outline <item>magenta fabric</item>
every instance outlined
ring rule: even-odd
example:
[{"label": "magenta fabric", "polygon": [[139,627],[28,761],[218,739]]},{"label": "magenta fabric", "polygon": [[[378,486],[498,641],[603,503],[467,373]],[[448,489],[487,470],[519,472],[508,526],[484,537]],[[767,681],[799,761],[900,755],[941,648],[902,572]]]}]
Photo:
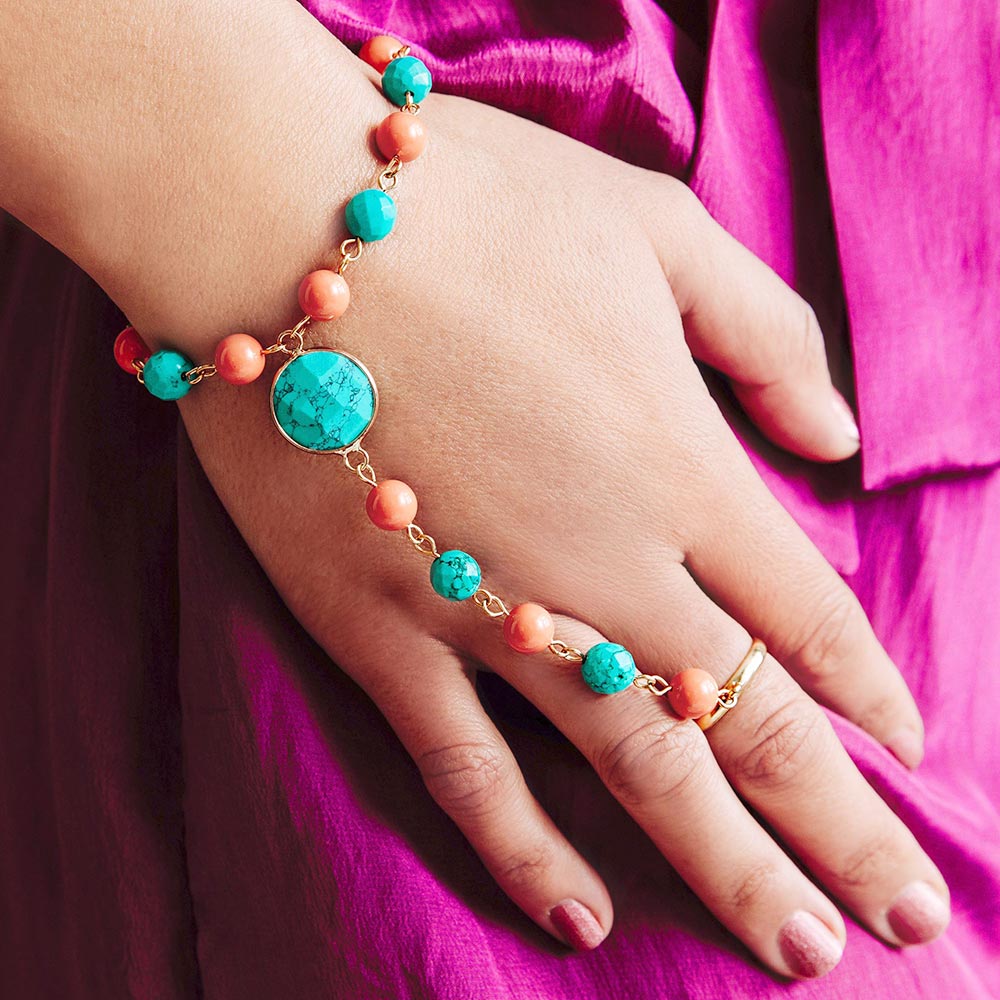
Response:
[{"label": "magenta fabric", "polygon": [[987,5],[884,4],[719,2],[711,11],[632,0],[577,5],[355,2],[306,5],[348,44],[387,28],[425,54],[441,88],[522,112],[624,158],[687,178],[721,221],[813,300],[828,331],[835,366],[853,352],[864,441],[861,461],[819,470],[764,445],[715,385],[722,404],[772,489],[845,576],[916,694],[928,728],[927,761],[911,774],[855,726],[833,719],[852,756],[941,867],[953,890],[954,923],[938,943],[897,953],[848,921],[849,946],[841,966],[819,983],[779,983],[716,923],[549,724],[495,679],[483,678],[483,694],[544,806],[608,881],[616,904],[616,928],[596,953],[572,955],[528,922],[493,884],[458,832],[429,799],[410,760],[367,697],[331,663],[288,613],[219,504],[169,406],[142,393],[109,358],[122,316],[87,276],[32,233],[7,221],[0,260],[0,344],[8,364],[1,397],[0,514],[0,998],[404,998],[446,1000],[579,1000],[583,998],[996,998],[1000,993],[1000,744],[995,666],[1000,660],[1000,430],[997,205],[988,187],[997,177],[997,13]]}]

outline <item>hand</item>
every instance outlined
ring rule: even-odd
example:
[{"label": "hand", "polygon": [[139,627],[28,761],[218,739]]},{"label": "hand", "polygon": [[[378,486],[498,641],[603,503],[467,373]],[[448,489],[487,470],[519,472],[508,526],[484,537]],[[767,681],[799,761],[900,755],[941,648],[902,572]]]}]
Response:
[{"label": "hand", "polygon": [[[735,710],[707,735],[634,688],[611,697],[592,694],[573,669],[546,654],[524,657],[506,648],[495,625],[469,605],[450,606],[430,591],[424,563],[403,539],[380,534],[364,517],[362,488],[335,457],[310,457],[282,442],[267,420],[267,379],[249,389],[207,385],[183,400],[183,415],[206,471],[262,564],[299,620],[379,705],[416,761],[432,794],[461,828],[505,891],[543,929],[567,933],[551,910],[567,898],[581,902],[597,920],[577,933],[592,944],[611,928],[611,903],[601,881],[533,800],[507,747],[475,697],[474,671],[493,669],[529,698],[581,749],[613,792],[702,899],[767,964],[786,975],[815,975],[834,964],[845,932],[837,909],[751,816],[740,797],[761,814],[837,900],[886,941],[907,943],[913,924],[890,910],[907,885],[925,882],[945,912],[946,888],[934,865],[852,765],[810,694],[891,744],[919,747],[921,727],[912,699],[848,589],[766,490],[708,394],[690,354],[726,371],[747,411],[770,437],[805,456],[835,460],[857,448],[839,424],[816,322],[806,304],[714,224],[682,184],[629,167],[537,126],[462,99],[438,96],[423,105],[433,146],[400,176],[398,231],[349,270],[353,307],[335,326],[314,328],[310,342],[341,346],[365,360],[379,384],[382,410],[365,443],[381,476],[403,478],[418,492],[420,525],[444,547],[465,547],[482,562],[486,585],[512,603],[532,599],[557,612],[557,637],[583,649],[606,637],[630,648],[643,671],[668,677],[694,664],[725,680],[757,633],[774,651]],[[357,122],[375,124],[387,109],[375,93],[361,98]],[[826,927],[830,940],[802,948],[801,935]]]},{"label": "hand", "polygon": [[[433,96],[423,106],[432,145],[400,178],[398,230],[349,271],[353,306],[337,324],[311,330],[310,341],[346,348],[372,368],[383,402],[366,444],[380,475],[402,478],[417,490],[420,524],[444,546],[465,547],[481,561],[487,586],[512,603],[535,600],[558,612],[557,637],[584,649],[605,636],[626,645],[644,672],[668,677],[693,663],[725,679],[757,633],[774,651],[733,713],[706,735],[642,691],[596,696],[571,667],[547,655],[516,656],[473,606],[446,604],[428,588],[425,561],[367,523],[361,487],[336,457],[308,456],[282,441],[268,418],[268,378],[242,390],[209,382],[182,400],[181,412],[207,473],[249,544],[298,619],[379,705],[416,761],[432,794],[459,825],[505,891],[541,928],[590,947],[610,929],[613,913],[605,886],[530,796],[513,757],[475,697],[474,672],[493,669],[533,701],[587,756],[604,781],[713,912],[769,966],[788,975],[819,975],[835,961],[845,934],[839,911],[753,818],[740,797],[760,814],[834,898],[889,943],[916,942],[943,929],[948,893],[934,865],[852,765],[813,698],[853,719],[913,764],[920,756],[921,726],[914,704],[851,593],[761,483],[706,390],[691,354],[726,372],[749,415],[775,441],[809,458],[839,460],[857,449],[839,421],[815,319],[804,303],[713,223],[682,184],[620,163],[534,124],[458,98]],[[204,14],[181,4],[170,17],[187,31],[180,73],[164,47],[113,47],[116,87],[156,88],[157,101],[133,105],[124,151],[98,174],[80,168],[76,198],[99,231],[79,225],[58,243],[94,273],[152,343],[166,340],[204,361],[225,332],[271,336],[295,317],[296,282],[342,238],[339,209],[378,169],[362,139],[389,110],[358,64],[295,4],[273,2],[203,44]],[[58,228],[26,194],[12,187],[8,202],[46,234]],[[81,126],[65,170],[93,155],[94,132]],[[573,931],[561,916],[585,914]],[[99,137],[113,151],[117,133]]]}]

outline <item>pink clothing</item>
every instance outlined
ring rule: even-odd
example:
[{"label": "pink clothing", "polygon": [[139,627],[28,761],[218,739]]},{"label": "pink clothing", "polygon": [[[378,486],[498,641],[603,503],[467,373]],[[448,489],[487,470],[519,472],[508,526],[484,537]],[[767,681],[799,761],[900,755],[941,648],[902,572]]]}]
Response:
[{"label": "pink clothing", "polygon": [[762,969],[685,887],[565,740],[496,678],[482,678],[483,693],[543,806],[609,883],[617,925],[598,951],[573,955],[538,930],[497,889],[455,827],[429,799],[413,765],[378,711],[292,619],[213,494],[170,407],[144,394],[112,364],[109,345],[124,319],[91,280],[40,239],[10,221],[0,231],[0,342],[11,360],[33,330],[31,365],[8,364],[0,458],[0,664],[0,998],[107,998],[554,1000],[593,998],[995,998],[1000,995],[1000,747],[995,666],[1000,660],[1000,215],[994,190],[1000,171],[1000,14],[988,3],[890,5],[884,0],[821,0],[817,12],[796,1],[718,0],[709,15],[681,2],[499,3],[313,0],[305,5],[351,46],[384,29],[416,47],[435,73],[436,86],[525,114],[625,159],[686,178],[721,222],[812,300],[829,334],[834,366],[853,358],[863,443],[861,461],[819,469],[767,446],[719,391],[719,398],[772,489],[852,585],[919,702],[927,727],[927,761],[911,774],[862,731],[836,716],[833,723],[860,768],[909,826],[950,882],[954,915],[950,931],[934,944],[897,953],[848,920],[848,952],[826,980],[787,986]]}]

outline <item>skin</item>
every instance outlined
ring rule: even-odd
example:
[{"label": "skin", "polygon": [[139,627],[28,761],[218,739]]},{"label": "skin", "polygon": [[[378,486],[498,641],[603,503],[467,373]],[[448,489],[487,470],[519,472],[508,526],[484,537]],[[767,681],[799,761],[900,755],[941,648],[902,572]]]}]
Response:
[{"label": "skin", "polygon": [[[365,442],[380,477],[405,479],[421,501],[416,521],[444,547],[466,547],[481,561],[487,586],[512,604],[532,599],[556,612],[558,638],[584,649],[604,637],[625,644],[645,672],[666,677],[695,664],[723,682],[758,634],[772,653],[737,708],[709,734],[674,718],[663,701],[633,689],[605,698],[588,690],[573,667],[545,654],[527,658],[506,648],[496,625],[469,605],[447,605],[426,585],[427,564],[403,538],[379,533],[364,517],[365,487],[333,456],[311,456],[283,442],[268,417],[269,374],[247,388],[209,381],[180,402],[180,412],[206,472],[244,537],[297,619],[378,704],[417,763],[431,794],[464,832],[498,883],[534,922],[559,937],[549,912],[563,899],[579,899],[609,931],[613,906],[603,882],[532,798],[514,758],[474,693],[476,671],[495,671],[530,699],[571,739],[705,904],[772,970],[794,975],[777,942],[781,926],[798,909],[814,914],[843,942],[842,906],[875,935],[899,945],[886,914],[901,889],[919,879],[948,899],[941,873],[851,763],[816,702],[849,717],[915,767],[922,752],[922,724],[912,698],[852,593],[766,489],[705,388],[695,357],[724,372],[751,419],[776,443],[812,461],[839,461],[856,452],[829,376],[820,329],[808,305],[714,223],[684,184],[622,163],[528,121],[458,97],[431,95],[420,114],[432,137],[426,153],[399,174],[397,231],[347,270],[353,305],[337,324],[314,324],[306,343],[341,347],[365,361],[380,387],[381,411]],[[380,164],[367,137],[389,110],[372,73],[291,0],[261,0],[236,21],[220,3],[80,3],[55,14],[8,4],[0,14],[0,36],[19,40],[0,71],[0,203],[80,263],[124,309],[151,347],[172,346],[206,362],[222,335],[244,331],[268,342],[300,316],[294,297],[301,274],[335,261],[345,199],[374,180]],[[781,848],[748,809],[749,805],[783,840]]]}]

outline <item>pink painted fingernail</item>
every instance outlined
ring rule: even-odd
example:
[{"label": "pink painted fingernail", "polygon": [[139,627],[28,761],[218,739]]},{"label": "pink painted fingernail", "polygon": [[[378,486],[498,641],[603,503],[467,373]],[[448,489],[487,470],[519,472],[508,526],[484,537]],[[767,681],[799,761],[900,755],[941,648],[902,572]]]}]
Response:
[{"label": "pink painted fingernail", "polygon": [[886,741],[886,746],[902,764],[911,769],[915,769],[922,761],[924,754],[924,747],[923,740],[919,734],[911,729],[903,729],[896,732],[891,738]]},{"label": "pink painted fingernail", "polygon": [[591,911],[581,903],[573,899],[567,899],[555,906],[549,913],[550,920],[563,939],[577,951],[589,951],[597,947],[605,939],[605,932]]},{"label": "pink painted fingernail", "polygon": [[929,885],[921,880],[910,883],[896,898],[886,916],[893,931],[905,944],[920,944],[929,942],[940,935],[950,922],[950,905]]},{"label": "pink painted fingernail", "polygon": [[782,956],[794,975],[804,978],[816,978],[827,973],[837,965],[843,953],[843,945],[827,926],[813,914],[800,910],[793,913],[781,928],[778,937],[779,948]]},{"label": "pink painted fingernail", "polygon": [[835,388],[832,397],[833,408],[842,426],[844,431],[851,440],[860,443],[860,433],[853,412],[845,399]]}]

